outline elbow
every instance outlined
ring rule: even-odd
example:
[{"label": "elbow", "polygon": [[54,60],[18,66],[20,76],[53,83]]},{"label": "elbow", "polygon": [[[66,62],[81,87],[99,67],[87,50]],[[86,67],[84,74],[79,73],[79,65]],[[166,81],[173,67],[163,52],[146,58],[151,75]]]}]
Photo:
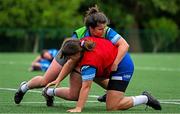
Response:
[{"label": "elbow", "polygon": [[129,44],[126,42],[127,47],[129,48]]},{"label": "elbow", "polygon": [[128,51],[130,46],[129,45],[127,42],[124,42],[122,46],[125,51],[127,52]]},{"label": "elbow", "polygon": [[120,50],[128,51],[130,46],[129,45],[122,37],[117,43],[117,47],[118,46]]},{"label": "elbow", "polygon": [[129,45],[127,42],[126,47],[127,52],[128,51],[130,46]]}]

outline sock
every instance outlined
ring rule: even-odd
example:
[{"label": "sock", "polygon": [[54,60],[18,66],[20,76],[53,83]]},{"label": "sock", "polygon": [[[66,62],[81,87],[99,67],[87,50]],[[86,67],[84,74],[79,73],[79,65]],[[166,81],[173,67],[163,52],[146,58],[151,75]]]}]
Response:
[{"label": "sock", "polygon": [[140,96],[134,96],[132,97],[133,101],[133,106],[140,105],[141,104],[145,104],[149,101],[148,100],[147,96],[143,95],[138,95]]},{"label": "sock", "polygon": [[29,89],[27,83],[25,85],[24,83],[21,87],[22,92],[24,93],[28,91]]},{"label": "sock", "polygon": [[47,95],[52,96],[56,95],[55,94],[55,88],[48,88],[47,93]]}]

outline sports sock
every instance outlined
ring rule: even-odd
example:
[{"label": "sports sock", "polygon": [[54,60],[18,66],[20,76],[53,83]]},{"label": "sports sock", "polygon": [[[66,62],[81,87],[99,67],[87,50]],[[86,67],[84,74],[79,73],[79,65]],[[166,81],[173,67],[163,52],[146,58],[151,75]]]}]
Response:
[{"label": "sports sock", "polygon": [[55,92],[55,88],[48,88],[47,91],[47,95],[52,96],[54,96],[55,95],[54,90]]},{"label": "sports sock", "polygon": [[25,85],[24,83],[21,87],[22,92],[24,93],[28,91],[29,89],[28,84],[27,86],[27,82]]},{"label": "sports sock", "polygon": [[140,96],[134,96],[132,97],[133,101],[133,106],[140,105],[141,104],[145,104],[149,101],[148,100],[147,96],[143,95],[138,95]]}]

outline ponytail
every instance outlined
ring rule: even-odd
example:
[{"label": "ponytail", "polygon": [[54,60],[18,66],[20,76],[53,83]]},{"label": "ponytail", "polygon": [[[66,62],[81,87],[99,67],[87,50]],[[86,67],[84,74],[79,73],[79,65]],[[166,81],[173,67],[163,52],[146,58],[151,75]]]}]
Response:
[{"label": "ponytail", "polygon": [[64,58],[64,57],[73,55],[79,52],[88,51],[92,51],[95,46],[95,42],[92,41],[87,39],[85,40],[80,41],[79,39],[69,38],[65,40],[64,41],[62,45],[60,51],[62,52],[57,56],[60,58]]},{"label": "ponytail", "polygon": [[89,9],[86,13],[86,15],[84,19],[84,22],[87,28],[90,27],[94,28],[98,26],[98,24],[109,24],[109,21],[105,14],[102,12],[100,12],[96,4],[94,7],[89,8]]},{"label": "ponytail", "polygon": [[95,42],[94,42],[90,40],[82,40],[80,45],[81,45],[82,48],[86,51],[87,50],[88,51],[92,51],[93,50],[95,46]]},{"label": "ponytail", "polygon": [[96,4],[95,7],[88,8],[90,9],[87,11],[86,12],[86,16],[88,16],[99,12],[98,6]]}]

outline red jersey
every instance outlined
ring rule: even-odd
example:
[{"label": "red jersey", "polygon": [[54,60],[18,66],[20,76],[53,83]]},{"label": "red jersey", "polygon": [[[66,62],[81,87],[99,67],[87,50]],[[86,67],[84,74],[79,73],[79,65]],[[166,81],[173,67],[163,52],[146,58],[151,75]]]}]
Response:
[{"label": "red jersey", "polygon": [[95,67],[97,72],[96,73],[96,77],[100,77],[107,78],[110,76],[111,68],[112,65],[117,55],[117,53],[118,51],[116,46],[115,46],[109,41],[103,38],[88,37],[81,39],[81,41],[84,40],[88,39],[89,40],[93,40],[91,41],[95,42],[95,46],[93,50],[91,51],[85,51],[83,57],[80,62],[80,64],[79,62],[80,67],[85,66],[89,65],[87,66]]}]

